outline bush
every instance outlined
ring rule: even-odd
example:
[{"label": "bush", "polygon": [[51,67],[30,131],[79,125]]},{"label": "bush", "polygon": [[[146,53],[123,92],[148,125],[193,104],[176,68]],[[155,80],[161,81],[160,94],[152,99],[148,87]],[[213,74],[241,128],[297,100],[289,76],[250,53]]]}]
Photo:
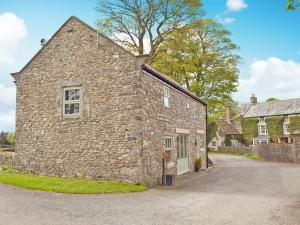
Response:
[{"label": "bush", "polygon": [[196,158],[195,165],[195,171],[198,172],[201,168],[202,164],[202,160],[200,156],[197,160]]}]

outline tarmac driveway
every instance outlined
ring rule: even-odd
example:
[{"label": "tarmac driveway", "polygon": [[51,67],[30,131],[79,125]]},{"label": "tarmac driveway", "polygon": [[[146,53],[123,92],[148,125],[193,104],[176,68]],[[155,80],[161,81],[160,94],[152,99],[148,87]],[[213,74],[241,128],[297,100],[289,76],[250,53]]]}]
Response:
[{"label": "tarmac driveway", "polygon": [[65,224],[80,225],[88,224],[95,225],[106,224],[121,225],[147,224],[210,225],[271,225],[275,224],[282,225],[300,225],[300,165],[284,163],[272,163],[250,160],[234,156],[213,155],[213,159],[217,162],[216,167],[208,173],[196,174],[182,178],[175,187],[154,189],[144,193],[99,195],[68,195],[25,190],[4,185],[0,185],[0,225],[61,225]]}]

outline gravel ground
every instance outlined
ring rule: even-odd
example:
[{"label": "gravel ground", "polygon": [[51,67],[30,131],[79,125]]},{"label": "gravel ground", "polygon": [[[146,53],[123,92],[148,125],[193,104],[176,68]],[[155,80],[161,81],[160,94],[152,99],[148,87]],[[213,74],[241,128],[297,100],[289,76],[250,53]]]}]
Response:
[{"label": "gravel ground", "polygon": [[95,225],[132,225],[136,224],[189,225],[275,225],[300,225],[300,165],[284,163],[271,163],[259,161],[254,161],[235,156],[221,155],[212,155],[213,160],[217,163],[214,169],[207,173],[195,173],[180,179],[175,187],[153,189],[143,193],[96,195],[71,195],[25,190],[4,185],[0,185],[0,225],[82,225],[86,224]]}]

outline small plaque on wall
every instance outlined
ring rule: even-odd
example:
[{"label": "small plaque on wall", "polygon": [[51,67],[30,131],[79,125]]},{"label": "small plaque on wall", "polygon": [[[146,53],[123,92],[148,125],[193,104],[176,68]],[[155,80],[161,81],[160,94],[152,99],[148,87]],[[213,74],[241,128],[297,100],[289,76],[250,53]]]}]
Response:
[{"label": "small plaque on wall", "polygon": [[127,136],[126,134],[127,138],[128,141],[133,141],[137,140],[137,137],[132,133],[127,133]]}]

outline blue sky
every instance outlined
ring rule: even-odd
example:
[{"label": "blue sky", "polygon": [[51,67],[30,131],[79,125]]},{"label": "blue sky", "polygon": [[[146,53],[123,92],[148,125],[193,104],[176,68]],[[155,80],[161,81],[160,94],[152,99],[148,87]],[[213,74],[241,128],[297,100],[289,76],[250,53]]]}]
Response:
[{"label": "blue sky", "polygon": [[[206,16],[219,21],[232,32],[232,40],[241,48],[239,52],[243,59],[239,66],[241,71],[239,91],[232,96],[240,102],[247,102],[251,93],[256,93],[260,102],[269,97],[275,97],[283,99],[300,97],[300,12],[287,12],[284,8],[286,1],[282,0],[203,0]],[[18,71],[34,54],[40,47],[40,39],[49,37],[73,14],[89,24],[93,25],[98,16],[95,10],[98,0],[51,0],[46,1],[30,0],[0,0],[0,130],[14,130],[15,98],[15,89],[10,73]]]}]

